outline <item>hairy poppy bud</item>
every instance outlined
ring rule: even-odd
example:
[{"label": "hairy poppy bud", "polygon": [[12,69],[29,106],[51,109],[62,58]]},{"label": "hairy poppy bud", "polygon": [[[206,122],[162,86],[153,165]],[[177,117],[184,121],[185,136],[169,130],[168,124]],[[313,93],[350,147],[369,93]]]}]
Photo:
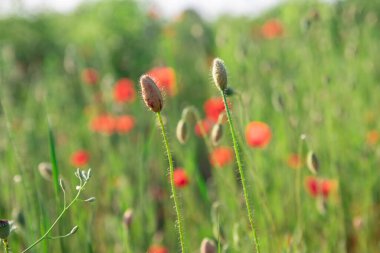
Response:
[{"label": "hairy poppy bud", "polygon": [[178,122],[176,130],[176,134],[178,141],[182,144],[184,144],[187,140],[188,132],[187,125],[185,121],[185,120],[182,119]]},{"label": "hairy poppy bud", "polygon": [[316,174],[318,172],[319,168],[319,162],[317,157],[313,151],[309,151],[307,155],[307,166],[310,171],[314,174]]},{"label": "hairy poppy bud", "polygon": [[222,91],[224,91],[227,87],[228,80],[227,79],[227,72],[224,63],[221,59],[217,58],[215,58],[213,62],[212,73],[213,78],[214,82],[218,89],[219,89]]},{"label": "hairy poppy bud", "polygon": [[214,253],[218,252],[216,251],[216,247],[215,243],[210,239],[207,238],[203,239],[203,240],[201,244],[200,252],[203,253]]},{"label": "hairy poppy bud", "polygon": [[0,220],[0,239],[7,239],[10,233],[11,227],[11,226],[8,220]]},{"label": "hairy poppy bud", "polygon": [[214,146],[218,145],[221,138],[223,134],[223,126],[219,123],[218,123],[213,126],[211,134],[211,139]]},{"label": "hairy poppy bud", "polygon": [[52,167],[50,163],[45,162],[41,162],[38,166],[38,169],[41,176],[45,179],[49,181],[53,180],[52,179]]},{"label": "hairy poppy bud", "polygon": [[123,217],[123,221],[126,228],[129,229],[132,223],[133,217],[133,210],[131,209],[127,209],[124,213]]},{"label": "hairy poppy bud", "polygon": [[161,92],[152,78],[147,75],[143,75],[140,79],[140,82],[143,100],[149,109],[156,113],[161,111],[163,107],[163,100]]}]

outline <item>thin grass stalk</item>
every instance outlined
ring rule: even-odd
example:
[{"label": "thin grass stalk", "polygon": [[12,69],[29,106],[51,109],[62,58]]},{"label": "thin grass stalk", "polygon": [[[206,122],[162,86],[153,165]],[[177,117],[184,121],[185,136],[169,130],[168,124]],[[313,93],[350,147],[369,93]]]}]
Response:
[{"label": "thin grass stalk", "polygon": [[221,91],[221,93],[225,107],[227,115],[230,130],[234,149],[237,163],[241,180],[241,182],[243,189],[243,193],[246,205],[249,220],[255,245],[257,253],[260,253],[260,246],[256,231],[256,229],[253,218],[253,214],[249,201],[249,197],[247,188],[246,183],[245,173],[243,169],[242,159],[241,158],[237,139],[232,119],[227,101],[224,91]]}]

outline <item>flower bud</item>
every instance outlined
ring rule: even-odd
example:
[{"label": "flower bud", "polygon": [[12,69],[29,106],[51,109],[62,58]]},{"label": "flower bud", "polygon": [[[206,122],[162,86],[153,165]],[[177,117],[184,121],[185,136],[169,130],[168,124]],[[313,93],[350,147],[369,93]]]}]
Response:
[{"label": "flower bud", "polygon": [[211,134],[211,139],[214,146],[218,145],[223,134],[223,126],[219,123],[218,123],[213,126]]},{"label": "flower bud", "polygon": [[309,151],[307,155],[307,166],[310,171],[314,174],[316,174],[318,172],[319,168],[319,162],[317,157],[313,151]]},{"label": "flower bud", "polygon": [[191,124],[195,122],[196,122],[196,108],[192,106],[188,106],[183,109],[181,118],[186,122]]},{"label": "flower bud", "polygon": [[181,144],[185,144],[185,143],[187,140],[188,132],[187,125],[185,121],[185,120],[182,119],[178,122],[176,130],[176,135],[178,140]]},{"label": "flower bud", "polygon": [[130,229],[131,223],[132,225],[133,215],[133,210],[131,209],[127,209],[124,213],[123,217],[123,221],[127,229]]},{"label": "flower bud", "polygon": [[215,84],[219,90],[224,91],[227,87],[227,81],[228,83],[227,76],[227,72],[224,63],[221,59],[217,58],[215,58],[213,62],[212,73],[213,79]]},{"label": "flower bud", "polygon": [[217,252],[215,243],[210,239],[207,238],[203,239],[203,240],[201,244],[200,253],[215,253]]},{"label": "flower bud", "polygon": [[0,220],[0,239],[4,239],[3,240],[8,238],[9,234],[10,234],[11,226],[8,220]]},{"label": "flower bud", "polygon": [[156,113],[161,111],[163,107],[163,100],[161,92],[152,78],[147,75],[143,75],[140,79],[140,82],[143,100],[149,109]]},{"label": "flower bud", "polygon": [[38,166],[38,169],[41,176],[45,179],[49,181],[53,180],[52,179],[52,167],[50,163],[45,162],[41,162]]}]

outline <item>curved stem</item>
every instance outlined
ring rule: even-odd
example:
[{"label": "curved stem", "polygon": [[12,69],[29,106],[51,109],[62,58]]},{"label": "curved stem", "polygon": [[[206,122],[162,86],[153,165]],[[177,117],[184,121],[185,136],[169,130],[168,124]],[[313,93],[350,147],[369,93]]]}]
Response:
[{"label": "curved stem", "polygon": [[228,105],[225,93],[222,91],[221,93],[224,103],[226,110],[228,120],[232,139],[236,158],[242,185],[244,197],[246,205],[249,220],[252,231],[253,237],[255,244],[257,253],[260,253],[260,246],[259,241],[257,237],[256,231],[253,219],[253,213],[250,206],[249,201],[248,191],[246,185],[245,173],[243,169],[242,159],[241,158],[237,139],[234,128],[232,119]]},{"label": "curved stem", "polygon": [[181,248],[181,252],[184,253],[184,242],[182,220],[179,208],[178,203],[177,195],[174,183],[174,174],[173,161],[169,146],[168,140],[160,112],[156,112],[161,127],[164,144],[166,149],[169,166],[170,181],[173,200],[174,201],[174,205],[177,217],[178,233],[179,233]]},{"label": "curved stem", "polygon": [[60,214],[53,223],[43,236],[36,241],[26,249],[20,253],[24,253],[30,250],[39,243],[43,240],[47,238],[49,234],[58,222],[66,212],[76,201],[79,197],[82,190],[86,184],[86,182],[84,182],[82,186],[79,189],[76,195],[72,201],[65,207],[64,208]]}]

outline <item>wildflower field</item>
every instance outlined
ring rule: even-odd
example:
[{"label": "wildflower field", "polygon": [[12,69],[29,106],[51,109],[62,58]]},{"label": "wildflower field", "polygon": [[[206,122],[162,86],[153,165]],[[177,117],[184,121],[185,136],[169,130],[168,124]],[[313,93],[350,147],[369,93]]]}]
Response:
[{"label": "wildflower field", "polygon": [[202,17],[195,10],[187,10],[175,18],[166,18],[156,9],[142,2],[127,0],[86,2],[71,13],[24,13],[0,17],[0,252],[77,253],[203,253],[224,252],[228,253],[267,252],[322,253],[327,252],[380,253],[380,2],[371,0],[349,0],[330,3],[311,1],[286,2],[258,16],[236,16],[224,15],[212,20]]}]

